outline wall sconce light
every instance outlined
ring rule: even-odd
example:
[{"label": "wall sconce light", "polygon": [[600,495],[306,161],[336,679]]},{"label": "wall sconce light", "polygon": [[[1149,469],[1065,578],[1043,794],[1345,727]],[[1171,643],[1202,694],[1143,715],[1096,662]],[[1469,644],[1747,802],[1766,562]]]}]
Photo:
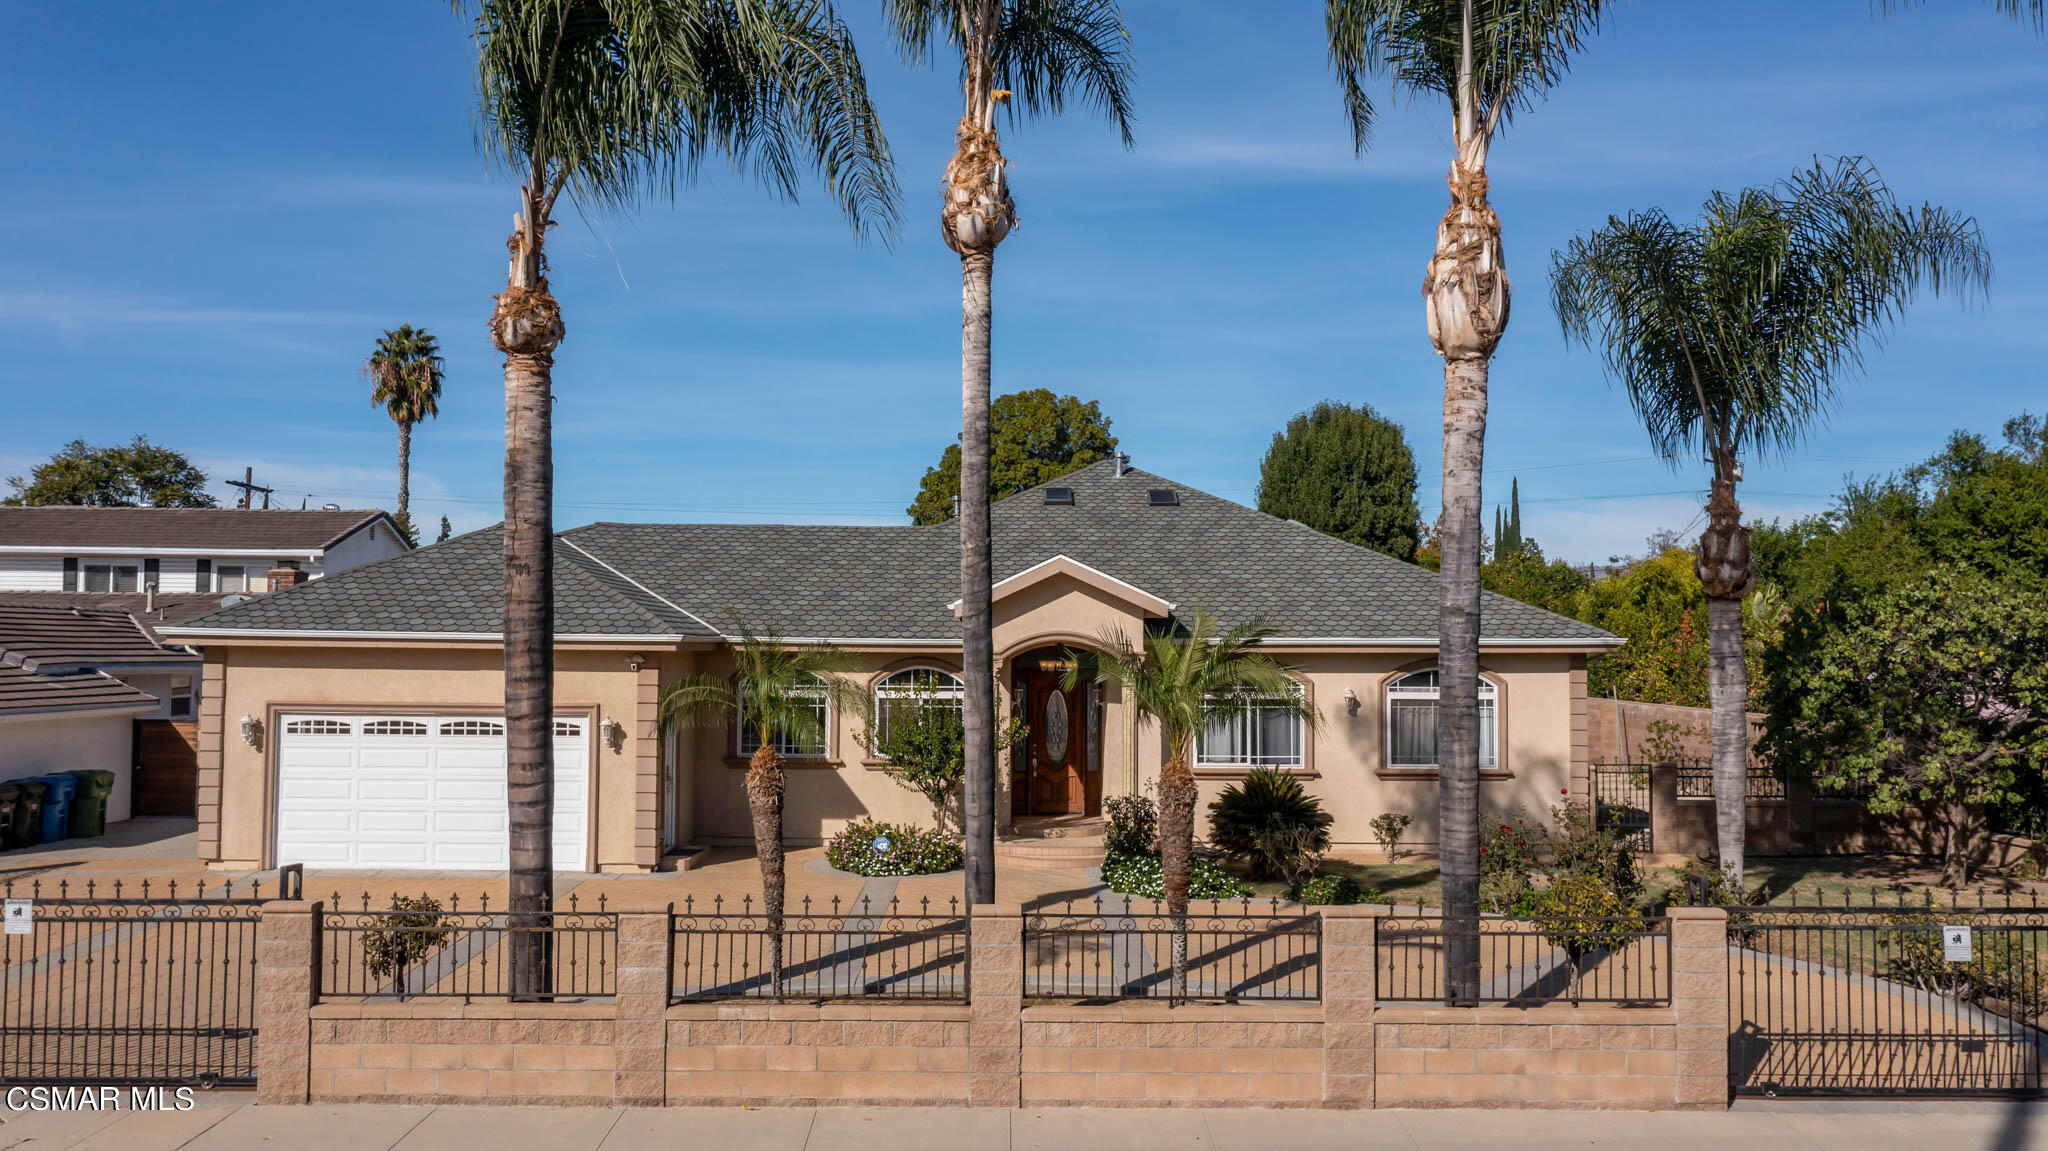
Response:
[{"label": "wall sconce light", "polygon": [[1347,686],[1344,693],[1344,705],[1348,715],[1356,716],[1359,710],[1361,702],[1352,688]]},{"label": "wall sconce light", "polygon": [[252,748],[260,745],[262,734],[262,723],[251,715],[246,713],[239,721],[239,729],[241,737],[244,743]]},{"label": "wall sconce light", "polygon": [[619,751],[623,743],[624,731],[622,726],[607,713],[602,722],[600,731],[604,743],[615,752]]},{"label": "wall sconce light", "polygon": [[626,661],[630,669],[636,673],[639,671],[645,662],[645,657],[641,654],[636,653],[628,656]]}]

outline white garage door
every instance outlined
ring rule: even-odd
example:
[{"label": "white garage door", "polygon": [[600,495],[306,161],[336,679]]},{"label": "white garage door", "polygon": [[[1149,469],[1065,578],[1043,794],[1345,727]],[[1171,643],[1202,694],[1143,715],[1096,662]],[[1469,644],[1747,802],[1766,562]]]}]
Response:
[{"label": "white garage door", "polygon": [[[505,730],[503,717],[348,714],[289,714],[279,717],[277,860],[311,867],[501,870],[508,866]],[[558,870],[587,869],[588,718],[564,716],[555,721],[554,860]]]}]

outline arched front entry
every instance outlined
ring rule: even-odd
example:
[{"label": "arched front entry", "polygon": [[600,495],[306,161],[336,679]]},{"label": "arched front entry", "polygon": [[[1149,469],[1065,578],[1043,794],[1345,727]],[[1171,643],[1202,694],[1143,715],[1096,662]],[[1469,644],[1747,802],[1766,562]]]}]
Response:
[{"label": "arched front entry", "polygon": [[1017,715],[1029,726],[1028,736],[1010,749],[1012,816],[1094,815],[1100,812],[1103,787],[1102,758],[1103,700],[1099,683],[1082,683],[1069,690],[1060,683],[1072,660],[1065,647],[1044,647],[1023,653],[1012,660],[1011,698]]}]

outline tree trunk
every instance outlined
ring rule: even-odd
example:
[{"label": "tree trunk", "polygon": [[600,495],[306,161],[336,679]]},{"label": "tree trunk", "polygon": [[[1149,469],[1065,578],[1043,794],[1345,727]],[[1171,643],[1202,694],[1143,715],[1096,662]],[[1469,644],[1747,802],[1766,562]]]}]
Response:
[{"label": "tree trunk", "polygon": [[1942,883],[1953,891],[1959,891],[1968,881],[1970,867],[1976,856],[1976,842],[1979,829],[1978,812],[1966,803],[1950,802],[1943,805],[1945,829]]},{"label": "tree trunk", "polygon": [[1453,1002],[1471,1002],[1479,992],[1479,680],[1481,479],[1487,400],[1488,362],[1482,358],[1447,360],[1445,372],[1443,507],[1440,529],[1442,544],[1439,617],[1439,710],[1438,714],[1439,850],[1445,921],[1445,992]]},{"label": "tree trunk", "polygon": [[757,854],[762,876],[763,902],[768,935],[769,963],[772,996],[780,1001],[783,984],[783,932],[785,901],[785,855],[782,832],[785,779],[781,755],[767,742],[773,733],[763,732],[763,745],[752,755],[745,781]]},{"label": "tree trunk", "polygon": [[963,254],[962,413],[959,533],[962,610],[964,791],[963,795],[965,880],[970,904],[995,902],[994,849],[995,796],[994,709],[989,471],[993,252]]},{"label": "tree trunk", "polygon": [[1185,749],[1177,746],[1159,776],[1159,839],[1162,861],[1162,884],[1172,927],[1172,996],[1178,1001],[1187,999],[1187,925],[1197,787],[1189,767]]},{"label": "tree trunk", "polygon": [[407,522],[409,503],[409,466],[411,431],[412,425],[408,422],[399,422],[398,486],[397,514],[400,519]]},{"label": "tree trunk", "polygon": [[1696,564],[1707,600],[1712,776],[1716,810],[1717,846],[1720,864],[1738,898],[1743,890],[1749,745],[1747,664],[1744,659],[1742,601],[1753,583],[1747,529],[1740,524],[1741,510],[1734,494],[1733,454],[1718,451],[1712,493],[1707,506],[1708,524],[1702,535]]},{"label": "tree trunk", "polygon": [[[545,221],[528,198],[528,213],[513,239],[514,261],[506,292],[497,298],[492,323],[494,343],[505,356],[506,414],[505,521],[503,527],[504,606],[503,633],[509,833],[509,920],[513,930],[508,957],[514,999],[542,999],[552,994],[551,935],[545,931],[552,909],[553,679],[551,383],[552,353],[564,334],[559,311],[543,276],[538,237],[545,234]],[[526,228],[527,219],[540,219],[542,227]]]}]

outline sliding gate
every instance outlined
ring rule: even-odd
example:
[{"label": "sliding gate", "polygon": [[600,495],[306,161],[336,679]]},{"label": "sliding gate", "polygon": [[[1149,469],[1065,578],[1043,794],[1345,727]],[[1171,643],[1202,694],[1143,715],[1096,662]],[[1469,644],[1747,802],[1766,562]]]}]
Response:
[{"label": "sliding gate", "polygon": [[2048,946],[2048,912],[2036,906],[1966,905],[1921,895],[1890,902],[1729,909],[1730,1082],[1737,1095],[1924,1095],[2022,1097],[2042,1094],[2048,1047],[2041,1028],[2048,1001],[2042,953]]},{"label": "sliding gate", "polygon": [[9,931],[0,937],[0,1085],[249,1085],[255,1083],[255,981],[260,905],[283,890],[296,898],[299,878],[294,870],[267,895],[258,887],[237,894],[234,884],[208,890],[202,885],[152,884],[9,885]]}]

